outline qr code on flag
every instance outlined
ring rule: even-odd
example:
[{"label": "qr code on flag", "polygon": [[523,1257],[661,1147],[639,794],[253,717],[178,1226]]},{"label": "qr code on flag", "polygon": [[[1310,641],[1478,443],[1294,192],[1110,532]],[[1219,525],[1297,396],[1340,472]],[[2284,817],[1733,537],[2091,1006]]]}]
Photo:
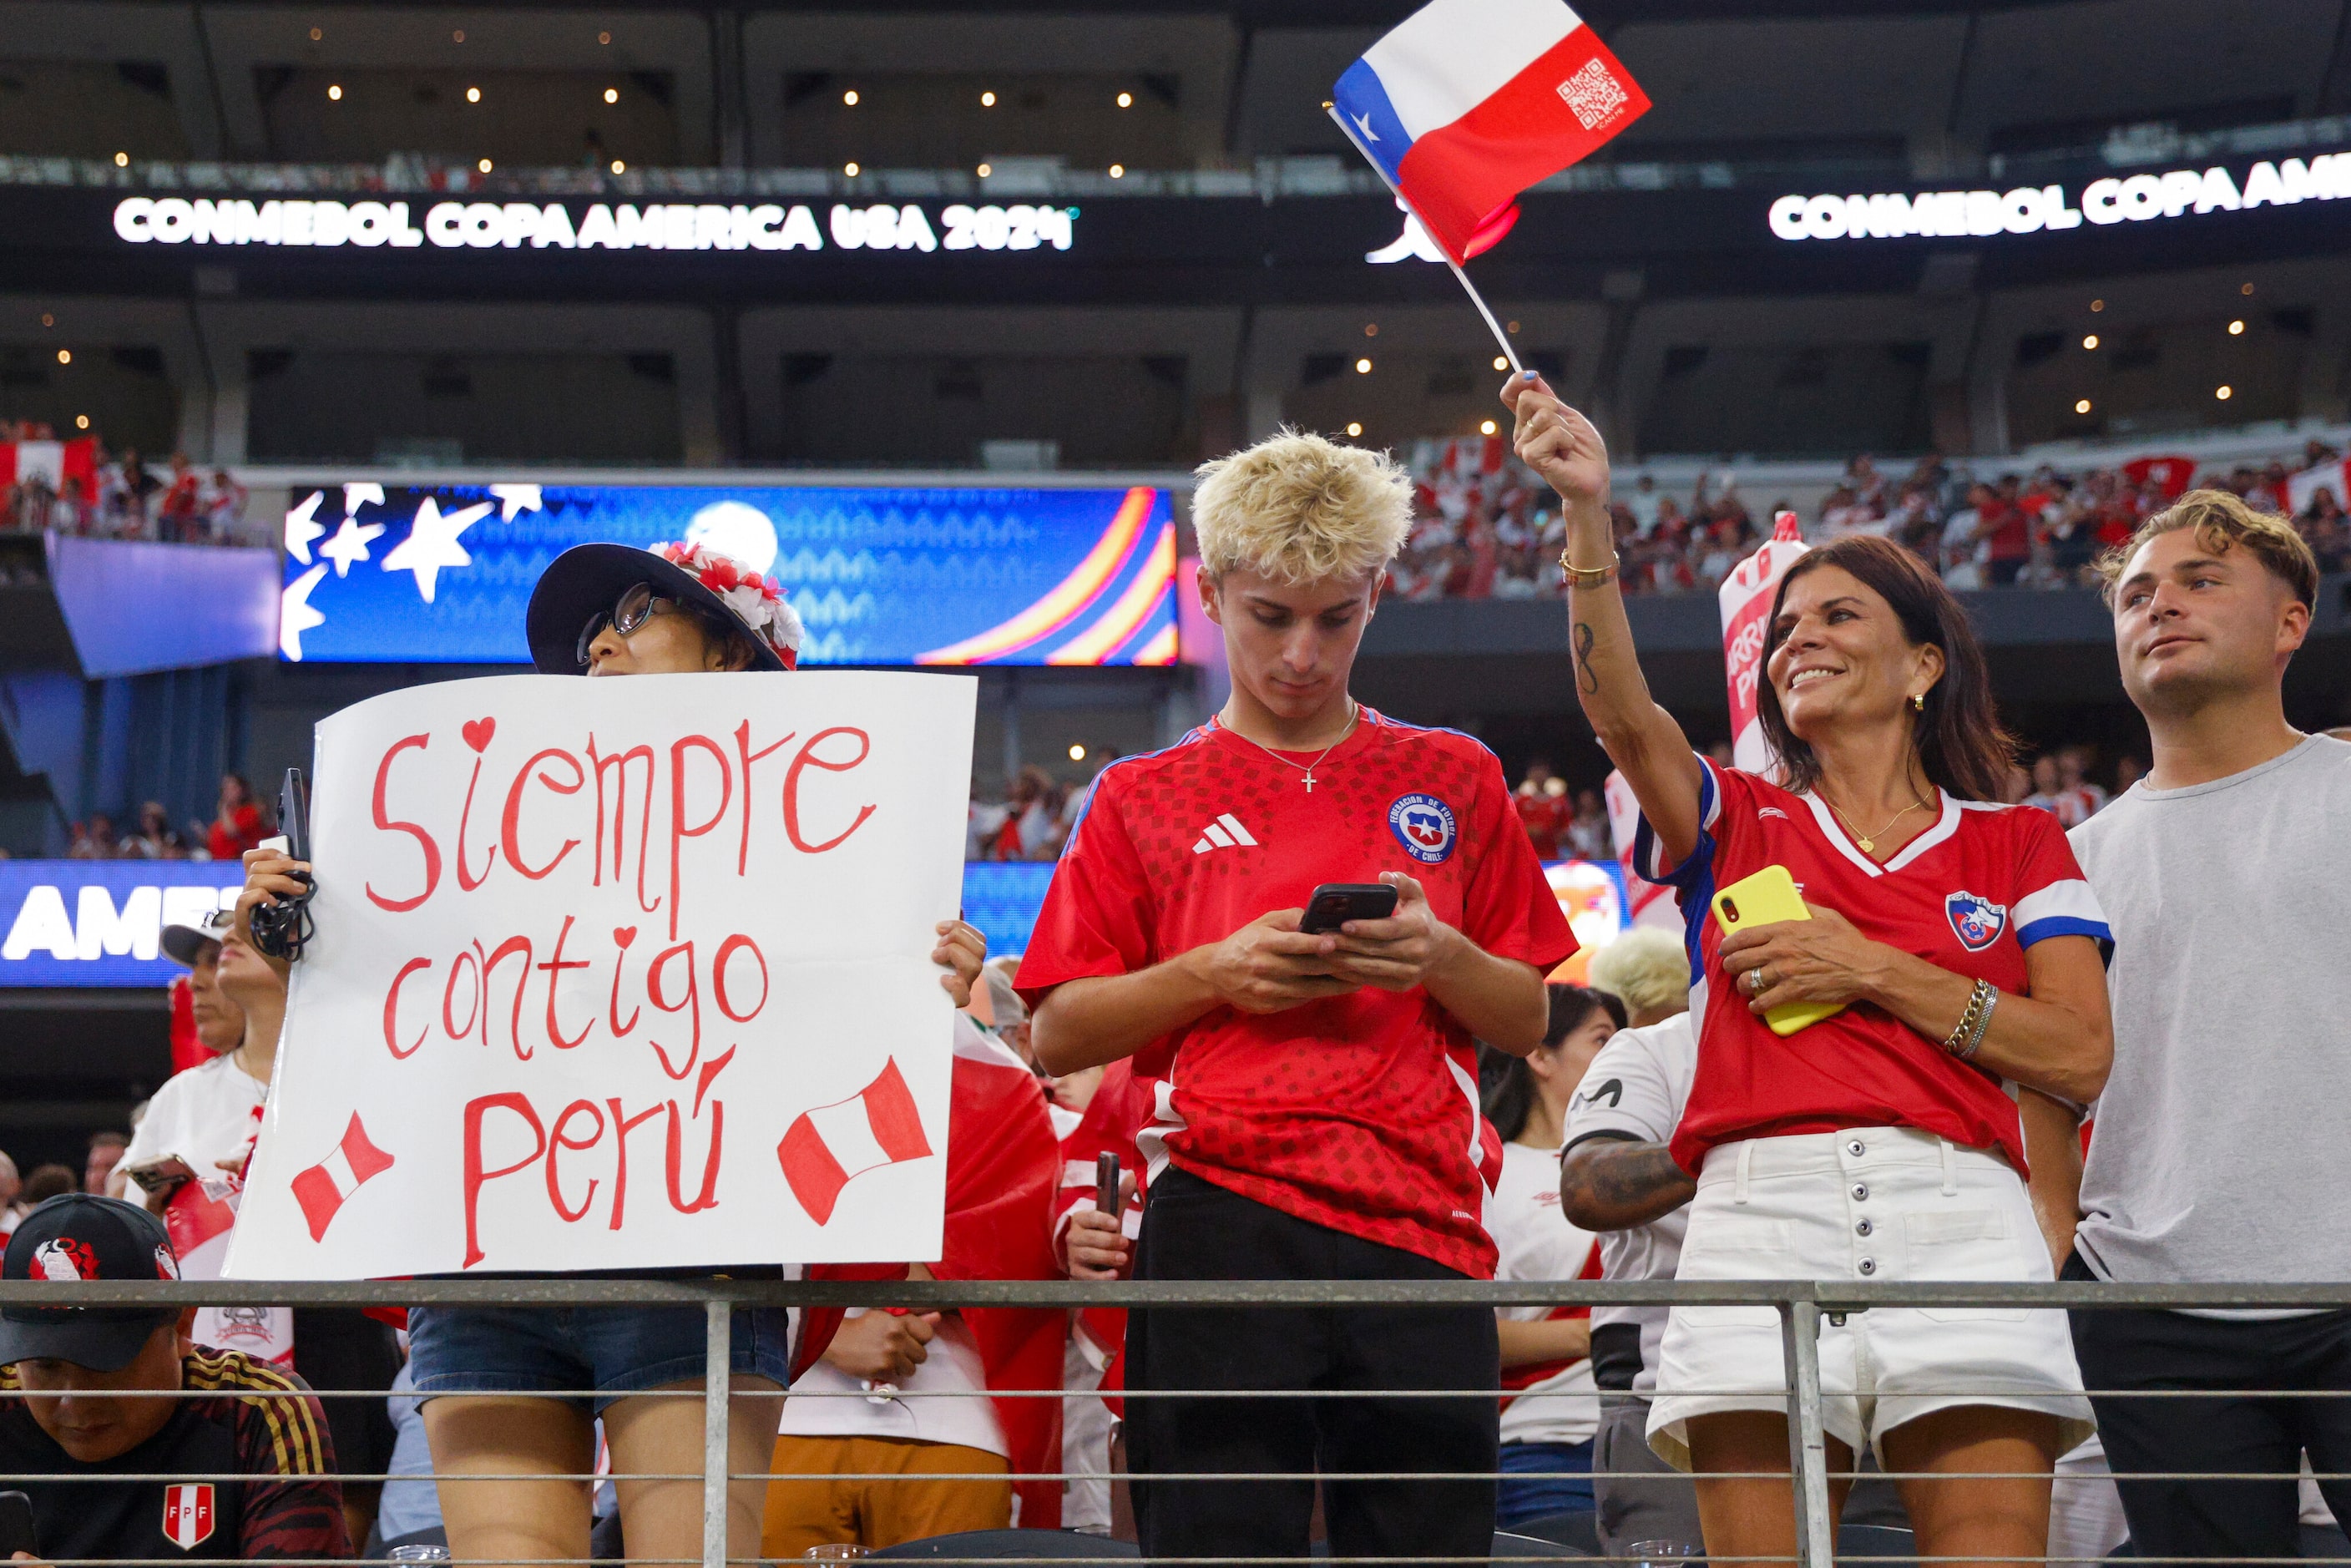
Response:
[{"label": "qr code on flag", "polygon": [[1628,95],[1603,61],[1595,57],[1557,86],[1557,91],[1586,131],[1596,130],[1615,117],[1628,103]]}]

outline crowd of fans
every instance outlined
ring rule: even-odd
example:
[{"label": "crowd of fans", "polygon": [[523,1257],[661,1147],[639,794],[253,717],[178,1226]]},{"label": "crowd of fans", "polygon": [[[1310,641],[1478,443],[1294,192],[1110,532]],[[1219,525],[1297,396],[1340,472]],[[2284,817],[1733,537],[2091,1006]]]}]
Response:
[{"label": "crowd of fans", "polygon": [[[86,435],[60,444],[86,450],[89,460],[68,462],[59,474],[21,471],[1,497],[0,528],[106,538],[189,543],[241,543],[244,538],[248,490],[225,467],[214,466],[208,474],[183,453],[174,453],[162,473],[151,466],[134,448],[110,454],[99,438]],[[47,422],[0,420],[0,444],[59,443],[59,436]]]},{"label": "crowd of fans", "polygon": [[[2351,526],[2338,486],[2319,484],[2294,507],[2291,482],[2296,473],[2340,464],[2341,454],[2314,439],[2295,464],[2283,459],[2203,470],[2185,458],[2144,458],[2068,473],[2045,465],[2025,473],[1928,453],[1899,476],[1881,468],[1872,455],[1857,455],[1801,527],[1813,543],[1859,533],[1892,538],[1933,564],[1950,588],[2093,586],[2095,558],[2195,484],[2237,495],[2258,510],[2292,517],[2326,572],[2351,570]],[[1557,503],[1496,436],[1419,443],[1413,452],[1416,521],[1406,547],[1392,569],[1391,592],[1405,599],[1559,597],[1564,591],[1556,564],[1565,535]],[[1616,493],[1612,507],[1622,581],[1627,592],[1711,591],[1771,533],[1771,515],[1792,507],[1784,499],[1754,512],[1733,475],[1700,475],[1687,497],[1670,493],[1646,474]]]},{"label": "crowd of fans", "polygon": [[242,775],[226,774],[223,777],[214,817],[208,822],[191,821],[184,831],[172,826],[168,810],[160,802],[149,800],[140,810],[131,831],[121,831],[111,814],[99,810],[75,825],[67,854],[69,859],[235,860],[276,831],[272,812]]}]

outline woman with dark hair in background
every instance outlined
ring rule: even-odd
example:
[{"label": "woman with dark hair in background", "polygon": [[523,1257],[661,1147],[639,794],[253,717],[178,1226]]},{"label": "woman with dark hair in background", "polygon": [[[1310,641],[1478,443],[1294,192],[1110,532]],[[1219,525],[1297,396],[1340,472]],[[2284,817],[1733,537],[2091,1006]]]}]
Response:
[{"label": "woman with dark hair in background", "polygon": [[[1882,538],[1850,536],[1801,556],[1782,580],[1766,629],[1757,706],[1780,769],[1774,780],[1707,761],[1647,692],[1617,584],[1608,517],[1609,458],[1596,429],[1531,376],[1507,386],[1518,454],[1565,499],[1572,649],[1583,711],[1639,800],[1638,869],[1679,889],[1697,975],[1698,1063],[1670,1155],[1698,1180],[1677,1278],[2045,1281],[2053,1276],[2027,1193],[2023,1119],[2003,1080],[2083,1103],[2098,1095],[2112,1061],[2112,1034],[2098,944],[2107,926],[2054,819],[1994,804],[2015,747],[1997,719],[1983,653],[1956,599],[1914,555]],[[1876,1308],[1824,1326],[1819,1344],[1834,1519],[1865,1444],[1896,1474],[1923,1558],[2034,1560],[2046,1554],[2053,1460],[2088,1431],[2089,1410],[2060,1312]],[[1709,1556],[1783,1559],[1796,1551],[1782,1332],[1771,1307],[1675,1308],[1667,1322],[1647,1437],[1658,1454],[1693,1469]],[[1810,917],[1723,926],[1715,896],[1771,868],[1795,881]]]},{"label": "woman with dark hair in background", "polygon": [[259,845],[267,831],[264,814],[246,777],[231,772],[222,777],[215,818],[204,831],[211,858],[220,861],[235,861]]},{"label": "woman with dark hair in background", "polygon": [[[1566,1221],[1560,1204],[1560,1156],[1569,1104],[1600,1047],[1626,1023],[1623,1006],[1615,997],[1575,985],[1548,986],[1548,1020],[1542,1042],[1525,1058],[1504,1057],[1501,1074],[1483,1097],[1485,1113],[1505,1142],[1501,1175],[1487,1207],[1486,1225],[1499,1249],[1496,1280],[1555,1281],[1594,1276],[1594,1238]],[[1503,1388],[1497,1524],[1506,1530],[1538,1517],[1593,1511],[1591,1460],[1600,1408],[1590,1366],[1589,1309],[1530,1307],[1497,1310]]]}]

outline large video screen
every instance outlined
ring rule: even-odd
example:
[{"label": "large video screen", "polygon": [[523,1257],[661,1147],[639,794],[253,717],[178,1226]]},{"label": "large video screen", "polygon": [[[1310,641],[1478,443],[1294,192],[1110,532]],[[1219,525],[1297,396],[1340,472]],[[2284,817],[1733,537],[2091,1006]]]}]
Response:
[{"label": "large video screen", "polygon": [[808,628],[803,664],[1168,664],[1176,662],[1176,530],[1170,497],[1158,487],[1019,489],[492,484],[405,487],[354,483],[294,490],[286,519],[279,653],[289,662],[528,663],[524,614],[534,585],[551,559],[576,543],[699,541],[776,577]]}]

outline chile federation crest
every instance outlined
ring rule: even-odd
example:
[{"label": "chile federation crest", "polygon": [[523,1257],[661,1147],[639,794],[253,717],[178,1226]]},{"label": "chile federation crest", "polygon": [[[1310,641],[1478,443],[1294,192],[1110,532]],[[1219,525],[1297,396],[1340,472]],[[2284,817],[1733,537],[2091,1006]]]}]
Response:
[{"label": "chile federation crest", "polygon": [[1439,798],[1425,793],[1415,792],[1399,797],[1391,806],[1388,815],[1390,829],[1407,854],[1424,864],[1437,865],[1450,857],[1458,841],[1457,821],[1452,809]]}]

